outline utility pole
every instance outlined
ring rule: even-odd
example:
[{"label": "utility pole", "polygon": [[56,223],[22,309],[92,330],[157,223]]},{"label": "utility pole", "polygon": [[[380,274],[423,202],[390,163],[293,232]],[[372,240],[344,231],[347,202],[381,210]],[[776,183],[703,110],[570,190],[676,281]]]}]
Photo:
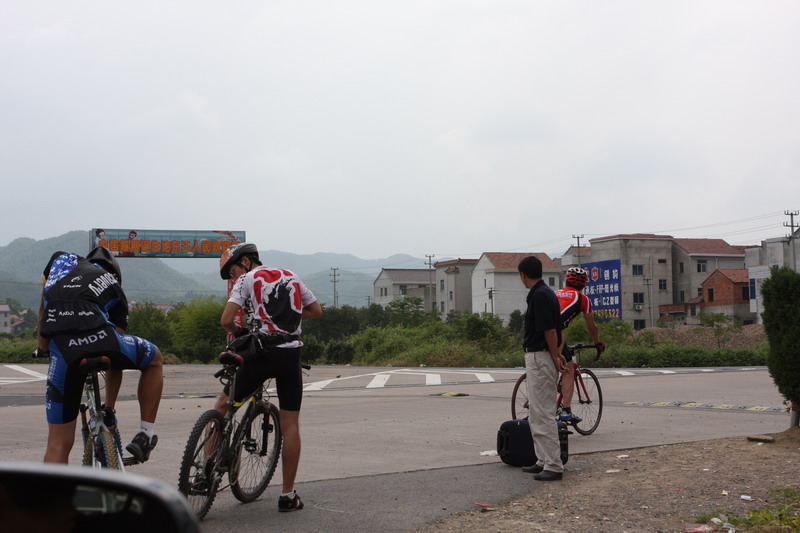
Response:
[{"label": "utility pole", "polygon": [[432,258],[436,256],[432,254],[430,255],[425,254],[428,259],[428,263],[430,290],[431,311],[436,311],[436,299],[434,293],[435,290],[433,277],[432,272],[433,272],[432,267],[433,265]]},{"label": "utility pole", "polygon": [[581,265],[581,256],[580,249],[581,245],[580,244],[580,240],[585,237],[584,236],[583,234],[579,235],[572,234],[574,235],[571,236],[577,240],[577,261],[579,268]]},{"label": "utility pole", "polygon": [[489,287],[488,292],[488,297],[491,304],[491,314],[494,315],[494,298],[493,300],[494,293],[494,289]]},{"label": "utility pole", "polygon": [[369,307],[371,304],[371,298],[373,297],[369,296],[366,296],[367,303],[367,307]]},{"label": "utility pole", "polygon": [[788,235],[789,241],[789,249],[792,259],[792,266],[793,270],[797,271],[797,267],[794,242],[796,240],[795,233],[796,232],[795,227],[794,217],[800,215],[800,211],[790,211],[788,210],[783,213],[791,218],[788,224],[784,222],[784,227],[790,227],[790,234]]},{"label": "utility pole", "polygon": [[338,303],[337,282],[337,278],[338,274],[337,272],[340,268],[331,268],[332,274],[330,274],[332,279],[333,287],[333,307],[337,309]]}]

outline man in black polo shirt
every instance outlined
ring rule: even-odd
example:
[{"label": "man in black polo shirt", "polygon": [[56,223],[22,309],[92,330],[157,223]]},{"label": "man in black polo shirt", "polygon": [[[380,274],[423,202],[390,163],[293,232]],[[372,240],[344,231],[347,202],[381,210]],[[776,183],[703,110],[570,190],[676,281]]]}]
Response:
[{"label": "man in black polo shirt", "polygon": [[526,288],[530,289],[526,299],[527,307],[525,316],[524,343],[529,404],[529,421],[538,463],[532,466],[523,468],[524,472],[534,473],[534,479],[542,481],[551,481],[563,479],[563,464],[560,457],[560,446],[556,421],[557,385],[560,373],[564,371],[566,363],[565,359],[559,352],[558,348],[561,342],[561,321],[559,304],[554,292],[542,281],[542,263],[536,256],[527,256],[519,262],[518,269],[521,279]]}]

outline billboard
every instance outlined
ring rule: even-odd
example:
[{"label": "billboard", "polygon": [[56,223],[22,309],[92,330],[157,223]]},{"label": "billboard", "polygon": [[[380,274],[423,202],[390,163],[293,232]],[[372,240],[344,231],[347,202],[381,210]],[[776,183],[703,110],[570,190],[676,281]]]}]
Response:
[{"label": "billboard", "polygon": [[589,297],[592,306],[594,316],[596,320],[604,321],[622,318],[621,260],[611,260],[585,263],[581,266],[589,272],[589,279],[583,293]]},{"label": "billboard", "polygon": [[245,241],[245,231],[159,230],[124,229],[113,229],[93,228],[91,232],[91,248],[101,245],[119,257],[196,258],[211,258],[220,257],[222,252],[234,244]]}]

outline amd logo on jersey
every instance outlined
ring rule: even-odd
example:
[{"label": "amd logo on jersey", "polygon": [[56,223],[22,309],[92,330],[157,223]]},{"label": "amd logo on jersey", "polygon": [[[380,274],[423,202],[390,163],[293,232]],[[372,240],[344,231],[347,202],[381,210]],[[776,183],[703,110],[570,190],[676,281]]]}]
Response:
[{"label": "amd logo on jersey", "polygon": [[108,337],[108,332],[103,330],[99,330],[96,334],[92,334],[86,337],[78,338],[74,338],[70,339],[69,344],[70,347],[75,346],[81,346],[85,345],[92,344]]}]

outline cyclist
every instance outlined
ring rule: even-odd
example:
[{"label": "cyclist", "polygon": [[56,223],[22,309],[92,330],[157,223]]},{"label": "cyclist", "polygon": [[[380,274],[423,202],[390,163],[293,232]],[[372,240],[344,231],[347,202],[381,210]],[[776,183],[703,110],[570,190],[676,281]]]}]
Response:
[{"label": "cyclist", "polygon": [[128,318],[128,303],[121,286],[121,272],[116,260],[106,248],[96,247],[84,258],[74,254],[59,251],[53,254],[43,273],[44,284],[38,322],[38,347],[34,355],[50,359],[46,393],[46,409],[48,425],[48,438],[44,462],[67,463],[74,442],[76,422],[84,381],[76,364],[83,356],[104,355],[110,357],[112,368],[107,374],[106,406],[112,415],[122,379],[122,369],[137,369],[141,371],[138,390],[141,418],[141,429],[126,448],[140,463],[146,461],[157,442],[154,427],[163,385],[162,355],[156,346],[144,339],[125,334]]},{"label": "cyclist", "polygon": [[[583,313],[584,318],[589,334],[597,346],[598,353],[602,353],[605,349],[605,345],[600,340],[597,327],[594,320],[589,299],[582,291],[588,281],[588,272],[580,267],[572,267],[567,270],[565,287],[555,291],[560,307],[562,326],[562,330],[566,330],[569,325],[578,314]],[[562,412],[559,418],[563,422],[579,422],[582,420],[571,412],[571,402],[574,390],[574,376],[575,368],[572,362],[572,355],[566,348],[566,335],[564,335],[559,349],[567,361],[565,376],[561,383],[562,391]]]},{"label": "cyclist", "polygon": [[[278,504],[279,512],[287,512],[302,509],[304,505],[294,489],[301,447],[299,427],[299,414],[302,397],[302,371],[300,357],[302,343],[299,339],[301,332],[301,321],[322,316],[322,308],[313,294],[295,274],[287,270],[264,266],[260,262],[256,244],[243,243],[230,246],[220,258],[220,274],[223,279],[236,279],[220,321],[226,331],[236,337],[249,332],[235,321],[242,308],[250,309],[260,324],[259,330],[264,348],[263,357],[249,358],[237,371],[235,401],[241,401],[262,386],[267,379],[275,377],[279,404],[279,417],[283,441],[282,465],[283,487]],[[228,389],[217,398],[215,408],[224,415],[227,411]]]}]

